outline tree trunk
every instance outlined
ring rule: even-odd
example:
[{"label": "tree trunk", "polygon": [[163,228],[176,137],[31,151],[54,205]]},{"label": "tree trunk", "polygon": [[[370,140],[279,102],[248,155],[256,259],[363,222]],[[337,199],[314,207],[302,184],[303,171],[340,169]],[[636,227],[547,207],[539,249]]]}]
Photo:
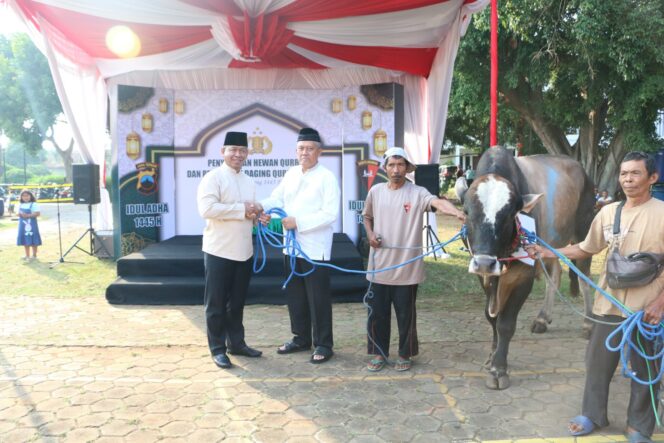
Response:
[{"label": "tree trunk", "polygon": [[72,183],[72,168],[73,160],[72,155],[74,143],[74,139],[72,137],[70,140],[67,148],[65,149],[61,148],[55,140],[52,134],[43,138],[51,142],[62,159],[65,173],[65,183]]},{"label": "tree trunk", "polygon": [[598,177],[599,165],[601,158],[599,149],[601,138],[606,126],[606,118],[608,110],[608,103],[605,99],[599,106],[588,113],[588,118],[579,128],[579,137],[574,146],[574,158],[581,163],[588,175],[594,183],[598,183]]},{"label": "tree trunk", "polygon": [[532,97],[522,100],[519,93],[515,90],[508,90],[503,92],[506,99],[510,106],[514,108],[524,119],[528,123],[538,136],[549,154],[570,156],[572,152],[571,147],[563,131],[559,128],[546,121],[545,117],[534,108],[530,103],[542,103],[536,97]]},{"label": "tree trunk", "polygon": [[509,105],[517,111],[532,128],[540,139],[549,154],[564,155],[570,156],[580,162],[586,172],[600,190],[607,190],[611,196],[619,189],[617,178],[620,162],[626,151],[624,131],[618,130],[605,151],[600,149],[602,136],[606,128],[606,119],[608,111],[608,102],[604,101],[588,114],[588,118],[579,126],[579,137],[573,148],[569,143],[562,129],[549,123],[533,104],[542,102],[532,94],[528,94],[527,99],[522,99],[523,91],[507,90],[504,95]]},{"label": "tree trunk", "polygon": [[598,174],[596,182],[599,190],[606,189],[612,197],[619,188],[619,184],[617,179],[619,172],[620,163],[627,150],[627,146],[625,142],[625,130],[618,130],[609,145],[607,150],[599,163],[598,170]]}]

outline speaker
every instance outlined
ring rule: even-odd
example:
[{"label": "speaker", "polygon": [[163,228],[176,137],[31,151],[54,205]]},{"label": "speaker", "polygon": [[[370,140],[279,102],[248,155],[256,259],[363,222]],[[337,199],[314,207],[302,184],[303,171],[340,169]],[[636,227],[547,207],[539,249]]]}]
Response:
[{"label": "speaker", "polygon": [[422,164],[417,166],[414,173],[416,185],[424,187],[433,195],[438,196],[440,192],[439,171],[439,164]]},{"label": "speaker", "polygon": [[73,199],[73,204],[96,204],[100,202],[99,173],[99,165],[95,164],[72,164],[72,171]]}]

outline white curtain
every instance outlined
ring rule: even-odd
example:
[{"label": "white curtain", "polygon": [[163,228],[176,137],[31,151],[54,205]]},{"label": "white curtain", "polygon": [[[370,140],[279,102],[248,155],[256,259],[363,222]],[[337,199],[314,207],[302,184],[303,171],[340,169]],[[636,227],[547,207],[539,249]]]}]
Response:
[{"label": "white curtain", "polygon": [[[109,139],[105,128],[107,112],[106,86],[92,59],[86,60],[79,49],[74,47],[65,48],[72,44],[44,20],[39,20],[39,26],[42,31],[45,54],[48,60],[55,86],[74,138],[86,162],[100,165],[100,188],[101,202],[96,207],[96,230],[113,230],[110,198],[105,185],[105,148]],[[61,49],[71,53],[76,52],[78,56],[75,62],[63,55]]]},{"label": "white curtain", "polygon": [[463,0],[452,0],[424,7],[393,12],[340,18],[336,19],[288,23],[287,27],[295,32],[297,36],[317,41],[337,44],[365,46],[416,47],[423,48],[436,46],[443,36],[445,32],[444,24],[450,23],[456,16],[460,5]]}]

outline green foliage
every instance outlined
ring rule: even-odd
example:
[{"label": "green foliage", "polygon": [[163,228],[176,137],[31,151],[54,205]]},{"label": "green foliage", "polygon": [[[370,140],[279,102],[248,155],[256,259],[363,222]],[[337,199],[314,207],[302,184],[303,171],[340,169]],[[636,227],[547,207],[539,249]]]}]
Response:
[{"label": "green foliage", "polygon": [[[529,129],[523,130],[524,123],[535,131],[540,140],[539,145],[549,152],[571,155],[583,160],[589,150],[597,153],[591,157],[594,164],[584,164],[586,170],[602,172],[598,164],[607,154],[618,133],[624,138],[625,149],[657,150],[663,144],[656,137],[654,124],[658,109],[664,108],[664,0],[506,0],[499,3],[499,142],[515,144],[520,139],[526,142]],[[490,67],[489,52],[489,7],[475,16],[466,36],[462,40],[456,63],[450,105],[447,138],[452,142],[486,147],[488,143]],[[564,135],[579,128],[588,130],[591,142],[579,141],[570,147]],[[526,148],[538,150],[538,146],[525,144]],[[615,150],[612,154],[621,154],[624,150]]]},{"label": "green foliage", "polygon": [[[6,173],[6,177],[7,183],[14,183],[18,184],[27,183],[31,177],[24,175],[24,171],[23,168],[19,168],[12,166],[8,165]],[[3,178],[4,181],[4,175]]]},{"label": "green foliage", "polygon": [[41,151],[42,141],[51,130],[62,110],[51,76],[47,61],[30,40],[26,34],[15,34],[9,40],[4,36],[0,36],[0,131],[16,142],[22,144],[31,152]]},{"label": "green foliage", "polygon": [[35,184],[65,184],[66,180],[65,176],[60,174],[54,174],[50,173],[45,175],[33,176],[31,179],[30,183]]},{"label": "green foliage", "polygon": [[45,151],[31,152],[25,150],[22,144],[18,143],[10,143],[6,148],[4,155],[5,155],[5,159],[8,165],[20,168],[22,169],[24,164],[24,159],[26,165],[35,165],[43,163],[46,159]]}]

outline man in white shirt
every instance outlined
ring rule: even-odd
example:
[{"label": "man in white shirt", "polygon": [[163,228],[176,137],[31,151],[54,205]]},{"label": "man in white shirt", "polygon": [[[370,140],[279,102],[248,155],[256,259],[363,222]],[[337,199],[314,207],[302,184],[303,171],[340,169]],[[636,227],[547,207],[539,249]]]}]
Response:
[{"label": "man in white shirt", "polygon": [[206,221],[203,237],[203,246],[206,284],[204,298],[208,343],[214,363],[221,368],[230,368],[232,364],[226,353],[251,357],[260,357],[262,352],[249,347],[245,342],[243,322],[243,311],[252,270],[253,245],[252,236],[253,221],[263,208],[255,201],[255,186],[252,180],[240,170],[248,155],[247,133],[241,132],[227,132],[221,152],[225,158],[223,164],[205,175],[198,186],[197,200],[199,213]]},{"label": "man in white shirt", "polygon": [[[318,162],[322,149],[320,137],[316,130],[304,127],[299,133],[296,151],[299,165],[288,170],[281,183],[275,188],[270,197],[261,202],[265,210],[277,207],[283,208],[288,215],[281,221],[285,230],[295,230],[296,236],[302,250],[310,259],[318,261],[330,261],[333,237],[333,225],[339,216],[340,204],[340,189],[336,178],[333,173]],[[313,342],[315,349],[309,362],[316,364],[322,363],[332,358],[333,336],[329,269],[325,267],[317,267],[313,273],[303,277],[294,276],[287,288],[288,307],[293,338],[277,349],[278,354],[285,354],[309,350]],[[295,270],[301,273],[309,271],[312,267],[302,258],[296,258]],[[291,271],[288,258],[286,258],[287,273]]]}]

